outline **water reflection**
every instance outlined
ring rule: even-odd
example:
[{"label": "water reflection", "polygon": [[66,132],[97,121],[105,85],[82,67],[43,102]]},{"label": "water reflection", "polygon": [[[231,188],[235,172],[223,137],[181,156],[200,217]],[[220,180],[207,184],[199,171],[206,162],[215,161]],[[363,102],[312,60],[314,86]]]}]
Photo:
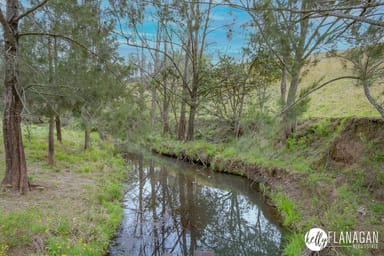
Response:
[{"label": "water reflection", "polygon": [[133,172],[128,185],[129,189],[125,197],[125,215],[120,232],[110,250],[111,255],[280,255],[281,233],[278,227],[269,216],[260,196],[252,187],[246,179],[229,175],[213,173],[206,170],[201,170],[182,163],[176,164],[172,161],[168,160],[159,164],[152,161],[147,165],[143,165],[143,159],[132,162]]}]

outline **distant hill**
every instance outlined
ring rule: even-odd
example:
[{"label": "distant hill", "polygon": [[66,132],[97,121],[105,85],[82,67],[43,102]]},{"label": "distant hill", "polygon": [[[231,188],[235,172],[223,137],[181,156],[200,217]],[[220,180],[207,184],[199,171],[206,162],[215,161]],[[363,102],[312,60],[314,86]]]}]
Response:
[{"label": "distant hill", "polygon": [[[366,98],[362,87],[356,85],[356,82],[352,80],[341,80],[328,85],[312,94],[309,109],[304,115],[304,117],[337,117],[356,116],[360,117],[371,116],[380,116],[378,112],[372,107]],[[342,62],[339,58],[333,57],[326,58],[325,56],[319,56],[320,61],[316,66],[308,67],[308,72],[305,76],[300,84],[300,89],[310,85],[315,81],[325,75],[324,81],[344,75],[352,75],[352,71],[351,68],[344,68]],[[271,88],[272,92],[273,102],[278,102],[280,88],[278,83]],[[377,96],[381,94],[382,100],[384,100],[383,94],[384,88],[382,85],[374,85],[372,88],[372,93]]]}]

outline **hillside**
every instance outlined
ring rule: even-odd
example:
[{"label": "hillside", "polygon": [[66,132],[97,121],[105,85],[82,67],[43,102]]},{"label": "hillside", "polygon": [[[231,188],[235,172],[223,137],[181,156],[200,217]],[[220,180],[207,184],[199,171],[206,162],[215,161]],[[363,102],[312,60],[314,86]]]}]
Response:
[{"label": "hillside", "polygon": [[[312,94],[308,111],[304,114],[303,118],[314,117],[346,117],[355,116],[359,117],[370,116],[368,117],[379,116],[379,114],[371,105],[366,98],[362,87],[356,85],[355,81],[351,80],[340,80],[328,85]],[[345,75],[351,75],[353,72],[350,67],[344,68],[341,60],[335,57],[330,57],[326,58],[323,54],[319,56],[319,61],[316,66],[307,67],[308,72],[304,77],[301,84],[301,89],[311,85],[315,81],[323,77],[325,81]],[[274,100],[270,102],[277,102],[280,90],[279,84],[274,84],[271,89],[271,96]],[[371,90],[376,97],[383,93],[382,85],[376,84]]]}]

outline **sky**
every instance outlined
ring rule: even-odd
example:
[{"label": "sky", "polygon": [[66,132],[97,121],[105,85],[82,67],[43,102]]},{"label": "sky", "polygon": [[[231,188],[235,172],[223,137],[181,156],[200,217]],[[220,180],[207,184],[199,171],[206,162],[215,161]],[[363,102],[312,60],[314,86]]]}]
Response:
[{"label": "sky", "polygon": [[[206,54],[210,55],[213,60],[217,60],[219,53],[222,55],[224,54],[240,58],[242,53],[242,47],[246,46],[247,42],[247,35],[248,31],[242,26],[250,20],[250,18],[246,12],[240,9],[236,9],[221,5],[222,6],[216,6],[212,9],[210,17],[211,22],[210,29],[211,30],[207,36],[207,46]],[[141,32],[149,38],[154,38],[157,24],[153,19],[151,13],[147,10],[145,21],[142,27]],[[130,47],[124,44],[126,40],[121,40],[121,44],[118,51],[121,56],[125,58],[131,53],[136,53],[138,48]],[[228,31],[232,32],[230,37],[228,37]]]}]

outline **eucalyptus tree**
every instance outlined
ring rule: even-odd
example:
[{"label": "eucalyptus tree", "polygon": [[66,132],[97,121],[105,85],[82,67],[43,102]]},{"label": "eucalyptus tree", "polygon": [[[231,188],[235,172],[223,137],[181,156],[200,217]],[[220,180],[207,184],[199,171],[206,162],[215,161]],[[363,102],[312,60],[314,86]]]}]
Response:
[{"label": "eucalyptus tree", "polygon": [[62,90],[57,85],[56,74],[54,59],[53,53],[56,48],[54,45],[54,38],[43,38],[43,40],[23,40],[19,43],[22,47],[20,54],[20,82],[22,83],[25,90],[25,98],[23,114],[31,118],[45,116],[49,118],[48,151],[48,162],[50,165],[54,165],[54,132],[55,124],[54,119],[59,100]]},{"label": "eucalyptus tree", "polygon": [[[203,73],[204,54],[207,44],[206,38],[210,24],[210,16],[213,5],[213,0],[207,2],[185,1],[151,1],[147,2],[139,1],[132,1],[128,3],[125,1],[110,1],[112,12],[121,25],[118,34],[125,39],[127,45],[145,49],[147,54],[151,56],[155,67],[160,63],[165,63],[161,60],[166,59],[175,71],[175,75],[181,80],[181,105],[179,125],[179,139],[185,139],[186,104],[189,106],[188,128],[186,139],[193,140],[194,136],[194,126],[197,109],[199,105],[199,90]],[[146,8],[146,4],[155,10],[156,15],[152,19],[157,25],[157,31],[161,31],[161,36],[154,38],[147,37],[141,30],[143,26],[145,13],[150,11]],[[184,63],[180,65],[178,56],[181,51],[184,56]],[[155,68],[152,77],[162,69]],[[128,31],[123,28],[127,27],[132,29]],[[164,57],[159,60],[159,54]]]},{"label": "eucalyptus tree", "polygon": [[[88,1],[74,2],[71,19],[73,21],[71,29],[71,37],[80,42],[87,49],[82,49],[72,44],[68,54],[67,63],[70,74],[69,80],[78,88],[75,98],[72,111],[79,117],[84,130],[84,150],[88,149],[90,144],[90,132],[93,128],[97,129],[97,118],[105,106],[111,101],[120,96],[121,91],[125,89],[125,84],[120,81],[118,77],[119,70],[114,68],[115,64],[119,64],[122,60],[117,55],[117,44],[114,37],[109,37],[114,25],[113,21],[105,18],[104,10],[101,6],[101,1],[96,0]],[[92,51],[92,55],[89,56],[88,49]]]},{"label": "eucalyptus tree", "polygon": [[[54,166],[54,130],[56,124],[57,135],[58,141],[61,141],[61,129],[59,113],[66,109],[68,99],[73,93],[74,88],[67,84],[63,78],[67,74],[63,74],[58,67],[60,66],[60,60],[65,54],[66,47],[65,43],[54,37],[47,36],[41,37],[31,37],[27,40],[20,40],[21,50],[21,58],[20,62],[21,72],[21,83],[25,86],[26,102],[24,105],[25,112],[40,116],[45,116],[49,118],[48,149],[48,163]],[[31,15],[28,19],[24,21],[21,27],[21,33],[32,29],[46,31],[52,34],[63,34],[65,26],[68,21],[66,13],[69,13],[62,3],[55,1],[51,1],[41,8],[41,13],[36,16]]]},{"label": "eucalyptus tree", "polygon": [[280,65],[273,56],[269,49],[258,46],[256,46],[253,50],[251,54],[251,61],[249,67],[249,79],[250,83],[254,85],[256,93],[256,102],[257,110],[259,114],[265,114],[268,110],[265,104],[268,102],[269,98],[268,88],[270,87],[272,83],[278,81],[279,78],[281,78],[281,99],[283,102],[285,98],[286,82],[286,69]]},{"label": "eucalyptus tree", "polygon": [[11,188],[22,193],[28,192],[29,187],[24,148],[22,139],[21,124],[21,113],[23,109],[23,105],[24,91],[19,81],[19,24],[23,19],[43,6],[49,0],[44,0],[20,13],[22,4],[15,0],[7,0],[5,7],[5,15],[3,9],[0,9],[0,21],[3,30],[4,48],[4,70],[5,74],[4,79],[4,106],[3,133],[5,152],[5,176],[2,182],[3,186]]},{"label": "eucalyptus tree", "polygon": [[186,42],[182,44],[187,46],[185,49],[187,58],[189,58],[191,67],[191,81],[186,88],[189,95],[188,104],[190,108],[189,110],[188,127],[186,140],[194,140],[195,121],[198,105],[199,107],[199,90],[201,87],[204,74],[204,55],[207,44],[207,35],[209,31],[210,22],[213,5],[213,1],[210,0],[206,3],[202,3],[193,1],[189,2],[180,2],[176,1],[175,5],[179,10],[181,18],[179,25],[186,33]]},{"label": "eucalyptus tree", "polygon": [[213,113],[220,121],[224,121],[229,124],[233,133],[236,138],[240,136],[241,122],[246,100],[249,95],[254,88],[249,82],[249,77],[250,78],[247,65],[244,61],[240,63],[236,63],[234,57],[226,56],[221,56],[216,68],[212,71],[214,72],[213,77],[212,86],[208,87],[209,92],[208,97],[209,101],[212,105],[211,109]]},{"label": "eucalyptus tree", "polygon": [[[19,26],[28,16],[32,22],[36,22],[36,17],[44,16],[41,11],[49,0],[43,0],[39,3],[29,8],[24,8],[20,1],[8,0],[5,6],[5,13],[0,8],[0,20],[4,33],[4,70],[5,74],[4,85],[4,110],[3,131],[5,150],[5,160],[6,165],[5,176],[2,182],[2,186],[24,193],[28,191],[29,186],[27,174],[27,169],[21,131],[21,114],[25,106],[25,88],[19,77],[20,69],[20,47],[23,47],[18,40],[30,37],[34,37],[46,43],[48,60],[43,65],[37,65],[35,69],[47,70],[46,75],[49,81],[46,83],[53,83],[54,68],[66,72],[66,84],[74,85],[68,101],[72,110],[86,109],[86,113],[99,111],[91,104],[80,104],[101,101],[107,95],[114,94],[114,98],[119,95],[115,90],[107,87],[108,84],[123,86],[118,83],[107,83],[106,80],[110,81],[112,72],[106,72],[110,63],[115,60],[114,56],[116,48],[113,38],[109,37],[109,31],[113,24],[105,20],[101,21],[100,9],[101,1],[53,1],[61,6],[65,13],[65,21],[57,25],[63,26],[59,33],[51,28],[43,27],[27,26],[25,30],[20,31]],[[58,55],[60,62],[55,62],[54,45],[54,39],[63,40],[67,43],[65,53]],[[85,90],[89,88],[93,89],[97,97],[88,97],[93,93]],[[75,77],[79,78],[80,72],[84,74],[83,80],[79,79],[73,83]],[[79,36],[80,29],[86,35],[91,38]],[[96,83],[101,90],[96,90],[92,83]],[[95,64],[96,60],[108,60],[108,62],[102,61]],[[34,17],[30,16],[37,11],[40,11]],[[54,131],[50,128],[51,138]],[[86,68],[85,62],[90,65]],[[47,42],[47,37],[52,38]],[[68,11],[67,6],[72,10]],[[89,56],[93,56],[90,61]],[[111,96],[106,99],[111,100]],[[53,127],[51,118],[51,128]],[[73,66],[68,68],[69,64]]]},{"label": "eucalyptus tree", "polygon": [[371,87],[375,85],[382,85],[384,78],[384,44],[382,40],[384,33],[384,27],[357,22],[351,26],[351,30],[348,35],[347,40],[352,47],[349,49],[336,55],[340,56],[345,62],[346,66],[351,66],[356,79],[357,85],[362,87],[364,91],[364,94],[371,105],[379,112],[382,117],[384,117],[384,100],[383,96],[384,90],[380,90],[379,92],[372,92]]},{"label": "eucalyptus tree", "polygon": [[[320,50],[324,50],[328,47],[334,46],[335,41],[345,30],[345,24],[341,22],[341,18],[325,16],[317,16],[313,17],[309,16],[304,12],[293,12],[290,10],[307,10],[324,5],[327,3],[311,0],[307,1],[295,0],[282,1],[278,0],[269,1],[247,0],[243,2],[245,8],[250,13],[256,31],[260,34],[263,40],[280,64],[283,72],[286,71],[290,82],[286,89],[282,81],[282,106],[283,110],[282,115],[284,126],[283,142],[296,130],[296,121],[301,109],[298,105],[295,105],[305,65],[313,61],[312,55]],[[284,73],[282,73],[282,80],[284,79]]]}]

